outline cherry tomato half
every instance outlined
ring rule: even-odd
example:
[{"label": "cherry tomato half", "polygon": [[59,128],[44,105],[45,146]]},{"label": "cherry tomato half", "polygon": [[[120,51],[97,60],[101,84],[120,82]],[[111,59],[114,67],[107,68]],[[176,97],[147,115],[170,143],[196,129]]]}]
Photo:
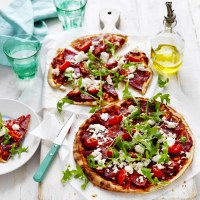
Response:
[{"label": "cherry tomato half", "polygon": [[122,185],[123,185],[125,178],[125,173],[126,173],[125,169],[120,169],[118,172],[117,179],[119,184]]},{"label": "cherry tomato half", "polygon": [[88,149],[92,149],[95,148],[98,144],[98,140],[94,138],[89,138],[85,140],[84,143],[85,147],[90,148]]},{"label": "cherry tomato half", "polygon": [[126,133],[122,133],[122,138],[127,141],[128,140],[132,139],[131,138],[130,134]]},{"label": "cherry tomato half", "polygon": [[183,151],[183,147],[182,144],[178,143],[175,143],[175,144],[168,148],[168,152],[172,154],[180,154],[181,151]]},{"label": "cherry tomato half", "polygon": [[20,141],[22,137],[22,135],[17,131],[13,130],[9,130],[8,134],[16,141]]},{"label": "cherry tomato half", "polygon": [[107,157],[112,158],[113,156],[113,152],[111,148],[109,149],[107,149],[106,153]]},{"label": "cherry tomato half", "polygon": [[117,125],[118,124],[122,121],[123,117],[122,115],[114,115],[116,116],[112,116],[108,121],[109,124],[112,125]]},{"label": "cherry tomato half", "polygon": [[70,66],[70,62],[66,61],[63,65],[59,66],[59,70],[61,71],[65,71],[67,67],[68,68]]}]

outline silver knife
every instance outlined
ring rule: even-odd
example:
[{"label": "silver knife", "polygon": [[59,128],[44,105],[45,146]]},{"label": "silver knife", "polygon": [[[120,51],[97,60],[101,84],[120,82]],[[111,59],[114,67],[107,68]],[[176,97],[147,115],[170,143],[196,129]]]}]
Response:
[{"label": "silver knife", "polygon": [[48,169],[56,155],[69,130],[71,126],[72,125],[76,115],[74,114],[72,114],[68,120],[67,120],[62,128],[56,137],[52,146],[48,153],[44,159],[35,173],[33,177],[33,179],[37,182],[41,182],[43,179],[45,175],[48,170]]}]

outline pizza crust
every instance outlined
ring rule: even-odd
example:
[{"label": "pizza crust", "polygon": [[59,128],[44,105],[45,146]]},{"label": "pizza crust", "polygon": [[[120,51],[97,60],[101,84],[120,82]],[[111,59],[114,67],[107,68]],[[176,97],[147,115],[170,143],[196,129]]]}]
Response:
[{"label": "pizza crust", "polygon": [[[183,116],[178,113],[172,108],[169,106],[162,104],[160,104],[166,106],[173,114],[173,116],[175,116],[182,120],[182,121],[186,128],[193,142],[193,145],[190,150],[190,156],[187,161],[187,162],[183,167],[178,173],[178,174],[168,181],[168,184],[164,185],[152,185],[149,187],[145,189],[139,189],[123,188],[123,186],[117,185],[115,185],[110,181],[103,178],[97,173],[92,169],[90,168],[89,167],[86,159],[81,152],[84,150],[84,149],[81,142],[81,136],[82,130],[84,127],[86,123],[90,123],[90,118],[84,123],[81,125],[75,137],[73,148],[73,152],[74,158],[76,162],[82,169],[90,181],[90,182],[99,187],[106,190],[118,192],[131,193],[147,193],[152,192],[165,187],[176,180],[182,175],[184,174],[184,173],[190,165],[193,159],[194,153],[194,137],[188,125],[183,117]],[[126,101],[119,101],[119,102],[115,104],[119,106]],[[146,98],[138,97],[137,100],[143,100],[147,101],[147,99]],[[103,113],[110,105],[106,106],[102,109]]]}]

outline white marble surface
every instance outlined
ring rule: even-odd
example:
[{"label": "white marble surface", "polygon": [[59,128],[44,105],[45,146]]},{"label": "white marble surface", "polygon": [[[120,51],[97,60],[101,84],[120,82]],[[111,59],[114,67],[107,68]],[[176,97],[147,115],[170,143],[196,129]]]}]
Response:
[{"label": "white marble surface", "polygon": [[[50,169],[51,174],[48,174],[43,183],[38,188],[38,184],[33,181],[32,177],[39,163],[40,157],[43,157],[48,149],[50,144],[45,142],[42,147],[42,155],[39,149],[29,162],[19,169],[14,172],[1,176],[0,177],[0,199],[4,200],[17,199],[28,200],[43,199],[47,200],[74,199],[82,199],[70,186],[64,189],[60,182],[61,172],[61,168],[59,168],[59,160],[57,157],[54,164]],[[84,25],[100,30],[98,14],[101,8],[111,7],[119,9],[121,13],[121,21],[120,30],[130,34],[155,35],[158,31],[162,29],[162,23],[163,15],[165,12],[164,1],[154,0],[100,0],[88,0]],[[184,38],[186,42],[185,56],[189,57],[185,62],[179,73],[181,87],[185,94],[191,98],[191,102],[196,106],[200,98],[200,46],[200,0],[188,0],[180,1],[174,1],[174,8],[176,12],[178,20],[177,28]],[[0,66],[0,98],[4,97],[8,98],[17,99],[19,98],[23,90],[16,86],[14,76],[10,68]],[[55,20],[48,20],[47,22],[49,26],[49,34],[62,30],[59,22],[56,18]],[[11,0],[0,0],[0,9],[4,9]],[[196,183],[198,189],[200,186],[200,175],[196,177]],[[200,199],[199,190],[196,199]],[[166,199],[172,199],[169,195]],[[189,187],[187,193],[191,192]],[[59,173],[55,173],[55,169]],[[5,86],[7,89],[5,92]],[[179,194],[183,197],[184,195]]]}]

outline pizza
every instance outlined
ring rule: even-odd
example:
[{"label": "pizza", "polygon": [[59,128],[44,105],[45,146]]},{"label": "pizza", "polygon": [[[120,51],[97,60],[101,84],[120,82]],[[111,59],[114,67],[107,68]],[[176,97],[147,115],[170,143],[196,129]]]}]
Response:
[{"label": "pizza", "polygon": [[74,158],[76,162],[82,169],[90,181],[95,185],[107,190],[120,192],[135,193],[147,193],[161,188],[171,183],[180,177],[184,173],[191,163],[194,155],[194,139],[191,131],[188,125],[182,116],[169,106],[154,99],[141,98],[137,98],[124,100],[114,104],[108,105],[93,114],[79,129],[75,137],[73,149]]},{"label": "pizza", "polygon": [[101,53],[104,52],[108,53],[110,55],[108,56],[113,56],[114,53],[115,55],[115,51],[120,50],[122,47],[127,41],[127,36],[119,34],[115,34],[108,33],[104,34],[99,34],[84,36],[80,38],[77,39],[71,43],[71,46],[77,50],[78,51],[82,51],[86,53],[90,51],[95,55],[95,56],[100,57]]},{"label": "pizza", "polygon": [[[26,135],[28,128],[30,122],[31,116],[30,114],[26,115],[23,115],[15,119],[11,119],[4,121],[3,121],[1,116],[0,118],[0,162],[7,162],[12,155],[14,155],[14,152],[17,152],[17,149],[21,146],[24,139]],[[22,153],[24,151],[23,149]]]},{"label": "pizza", "polygon": [[67,90],[66,95],[63,99],[65,102],[82,105],[99,106],[105,105],[109,103],[116,102],[119,100],[119,95],[117,91],[119,82],[128,83],[130,87],[141,94],[145,94],[145,93],[152,78],[152,71],[149,66],[149,60],[145,53],[135,49],[124,55],[116,56],[116,52],[121,49],[128,39],[127,36],[119,34],[113,34],[108,33],[104,34],[100,34],[85,36],[77,39],[70,44],[75,49],[59,48],[51,63],[48,73],[48,83],[52,88],[62,90],[63,92]]}]

